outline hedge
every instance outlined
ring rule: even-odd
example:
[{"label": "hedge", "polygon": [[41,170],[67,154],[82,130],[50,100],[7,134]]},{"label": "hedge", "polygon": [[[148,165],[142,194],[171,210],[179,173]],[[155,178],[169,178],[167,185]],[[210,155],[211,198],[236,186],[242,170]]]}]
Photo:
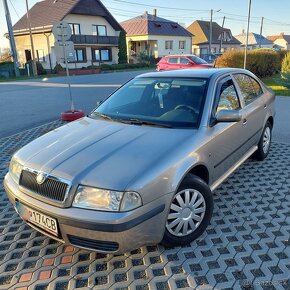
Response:
[{"label": "hedge", "polygon": [[[282,55],[270,49],[256,49],[254,50],[249,50],[247,54],[247,64],[246,68],[252,72],[256,75],[260,77],[264,77],[271,76],[277,73],[281,70],[281,63]],[[216,67],[226,67],[243,68],[244,60],[244,50],[233,50],[226,52],[216,60]]]}]

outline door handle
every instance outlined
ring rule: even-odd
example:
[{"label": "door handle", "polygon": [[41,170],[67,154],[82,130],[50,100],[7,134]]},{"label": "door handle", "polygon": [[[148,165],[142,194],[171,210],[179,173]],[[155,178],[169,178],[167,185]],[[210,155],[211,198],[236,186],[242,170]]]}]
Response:
[{"label": "door handle", "polygon": [[268,108],[267,107],[266,103],[265,105],[264,103],[264,109]]},{"label": "door handle", "polygon": [[243,125],[246,125],[247,123],[247,119],[245,117],[243,120]]}]

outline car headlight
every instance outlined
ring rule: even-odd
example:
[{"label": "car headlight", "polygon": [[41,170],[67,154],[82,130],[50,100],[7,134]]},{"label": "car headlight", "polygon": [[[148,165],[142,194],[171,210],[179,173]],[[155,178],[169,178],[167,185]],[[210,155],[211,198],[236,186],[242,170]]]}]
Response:
[{"label": "car headlight", "polygon": [[11,160],[9,168],[9,172],[13,180],[17,183],[19,183],[20,176],[23,168],[23,165],[20,163],[13,157]]},{"label": "car headlight", "polygon": [[140,195],[135,192],[123,192],[108,190],[85,186],[80,185],[77,190],[73,203],[74,208],[75,207],[89,209],[99,210],[106,211],[127,211],[132,210],[142,205],[142,201]]}]

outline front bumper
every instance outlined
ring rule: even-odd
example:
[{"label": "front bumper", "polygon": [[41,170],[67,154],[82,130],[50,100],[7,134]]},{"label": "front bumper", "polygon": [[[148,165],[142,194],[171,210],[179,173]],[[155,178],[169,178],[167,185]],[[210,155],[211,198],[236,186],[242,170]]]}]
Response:
[{"label": "front bumper", "polygon": [[144,245],[159,243],[162,239],[164,233],[166,220],[172,196],[171,194],[164,195],[150,203],[129,212],[105,212],[69,207],[71,208],[61,208],[53,206],[33,198],[20,191],[17,185],[8,173],[5,177],[4,182],[4,187],[10,201],[15,206],[17,202],[51,217],[57,219],[61,237],[57,238],[29,223],[29,225],[46,235],[61,242],[82,248],[99,251],[99,252],[120,254],[140,247]]}]

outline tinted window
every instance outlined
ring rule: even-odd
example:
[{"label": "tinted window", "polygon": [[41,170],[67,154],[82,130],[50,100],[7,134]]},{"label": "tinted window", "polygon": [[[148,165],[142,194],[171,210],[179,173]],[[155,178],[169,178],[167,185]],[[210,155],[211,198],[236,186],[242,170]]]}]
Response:
[{"label": "tinted window", "polygon": [[190,61],[186,58],[181,57],[180,60],[180,64],[188,64],[189,62]]},{"label": "tinted window", "polygon": [[240,107],[238,96],[232,80],[228,80],[222,84],[220,91],[219,103],[218,104],[217,111],[224,110],[238,110]]},{"label": "tinted window", "polygon": [[186,127],[197,128],[202,112],[204,97],[205,99],[207,79],[203,79],[193,78],[189,79],[175,78],[137,78],[130,81],[114,93],[98,107],[91,117],[102,118],[98,113],[111,117],[114,121],[119,122],[134,120],[153,122],[161,125],[163,124],[175,127]]},{"label": "tinted window", "polygon": [[254,79],[247,75],[243,74],[235,74],[234,77],[237,82],[239,86],[246,105],[250,104],[250,103],[258,97],[262,92],[262,90],[260,86]]},{"label": "tinted window", "polygon": [[178,58],[168,58],[168,62],[171,63],[176,63],[174,64],[178,63]]}]

